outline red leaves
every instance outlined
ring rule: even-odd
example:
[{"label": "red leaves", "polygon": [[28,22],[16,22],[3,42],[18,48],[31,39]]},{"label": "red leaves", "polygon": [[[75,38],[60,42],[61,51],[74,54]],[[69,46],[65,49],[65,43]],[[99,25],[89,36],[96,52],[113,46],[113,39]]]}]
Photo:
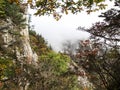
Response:
[{"label": "red leaves", "polygon": [[89,41],[91,40],[84,40],[86,41],[81,41],[80,44],[81,47],[78,49],[80,49],[76,55],[77,58],[84,57],[90,55],[97,55],[99,51],[99,47],[98,49],[96,45],[96,47],[92,45],[93,44]]}]

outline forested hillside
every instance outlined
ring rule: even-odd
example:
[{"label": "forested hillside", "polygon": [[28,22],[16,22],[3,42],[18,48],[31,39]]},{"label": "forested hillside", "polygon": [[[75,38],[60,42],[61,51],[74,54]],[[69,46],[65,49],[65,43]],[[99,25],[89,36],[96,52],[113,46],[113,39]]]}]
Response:
[{"label": "forested hillside", "polygon": [[70,72],[70,68],[69,68],[71,61],[71,59],[67,56],[61,53],[58,53],[54,52],[50,46],[47,46],[47,44],[43,37],[32,30],[28,30],[28,25],[27,27],[26,19],[24,13],[26,12],[21,12],[22,7],[21,9],[20,5],[16,4],[17,3],[12,3],[6,0],[5,1],[1,0],[0,3],[0,13],[1,11],[0,18],[0,90],[67,90],[79,90],[84,87],[78,83],[78,78],[75,74]]},{"label": "forested hillside", "polygon": [[[80,12],[83,7],[85,7],[88,13],[93,12],[100,9],[104,9],[106,5],[101,3],[104,0],[96,0],[80,1],[76,2],[73,0],[63,0],[60,2],[49,0],[42,0],[36,1],[36,6],[32,5],[32,0],[28,0],[28,2],[24,4],[18,0],[0,0],[0,90],[120,90],[120,32],[120,1],[118,0],[115,1],[115,6],[118,9],[113,8],[103,13],[98,17],[104,18],[104,22],[97,22],[89,28],[80,27],[77,29],[82,31],[90,33],[90,38],[87,40],[81,40],[77,42],[77,46],[73,48],[72,44],[67,42],[63,48],[66,47],[63,51],[57,52],[53,51],[51,46],[48,46],[47,42],[42,35],[37,34],[34,30],[31,29],[26,17],[27,11],[27,5],[29,4],[31,8],[37,7],[37,13],[34,15],[48,15],[53,14],[56,20],[61,18],[60,14],[56,13],[56,9],[62,8],[62,13],[68,14],[68,11],[72,11],[73,14]],[[93,7],[94,4],[98,9]]]}]

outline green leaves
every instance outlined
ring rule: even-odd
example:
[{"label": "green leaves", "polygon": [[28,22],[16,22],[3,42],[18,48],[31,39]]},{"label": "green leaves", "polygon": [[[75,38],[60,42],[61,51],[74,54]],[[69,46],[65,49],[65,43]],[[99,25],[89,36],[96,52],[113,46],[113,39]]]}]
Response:
[{"label": "green leaves", "polygon": [[[13,23],[19,27],[20,27],[24,28],[26,24],[25,25],[26,18],[23,18],[23,15],[21,11],[19,10],[21,9],[19,5],[15,3],[11,3],[7,0],[0,0],[0,18],[3,18],[1,19],[5,18],[4,19],[10,17]],[[18,0],[16,0],[16,1],[17,1]]]},{"label": "green leaves", "polygon": [[14,75],[14,71],[12,69],[14,65],[13,66],[13,61],[9,58],[1,57],[0,60],[0,80],[4,80],[6,78],[7,79],[13,76]]},{"label": "green leaves", "polygon": [[0,18],[6,17],[5,16],[5,10],[4,12],[5,5],[5,1],[4,0],[0,0]]},{"label": "green leaves", "polygon": [[68,68],[68,64],[70,61],[70,59],[66,56],[61,54],[57,54],[53,52],[51,52],[46,55],[44,55],[40,56],[40,62],[44,62],[43,69],[44,68],[45,68],[44,66],[46,66],[46,69],[47,70],[49,71],[50,69],[52,73],[56,75],[60,75],[66,72],[67,72]]},{"label": "green leaves", "polygon": [[23,14],[20,12],[20,8],[19,5],[18,5],[15,3],[11,4],[8,2],[6,2],[5,14],[11,18],[14,24],[15,24],[20,27],[24,27],[26,24],[25,25],[26,18],[23,18]]}]

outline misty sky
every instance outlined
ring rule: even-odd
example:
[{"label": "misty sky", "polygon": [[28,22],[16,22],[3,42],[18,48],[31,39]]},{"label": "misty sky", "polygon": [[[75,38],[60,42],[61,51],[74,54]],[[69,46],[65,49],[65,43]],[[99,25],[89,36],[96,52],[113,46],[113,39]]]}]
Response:
[{"label": "misty sky", "polygon": [[[61,16],[63,17],[58,21],[57,21],[51,16],[42,16],[38,17],[40,16],[35,17],[37,16],[32,16],[32,17],[31,21],[33,22],[30,24],[35,26],[35,31],[43,36],[48,42],[48,44],[50,44],[54,49],[58,51],[59,50],[61,49],[62,43],[63,42],[67,40],[69,40],[73,41],[81,39],[85,39],[89,37],[89,34],[87,33],[76,30],[78,26],[86,27],[86,28],[91,26],[94,23],[98,21],[102,21],[102,18],[98,18],[98,15],[100,15],[100,13],[105,11],[104,9],[103,11],[95,12],[88,15],[86,12],[83,12],[79,14],[75,15],[71,14]],[[109,7],[108,5],[107,9],[111,8],[113,4],[109,4]],[[30,10],[31,13],[35,12],[32,10]]]}]

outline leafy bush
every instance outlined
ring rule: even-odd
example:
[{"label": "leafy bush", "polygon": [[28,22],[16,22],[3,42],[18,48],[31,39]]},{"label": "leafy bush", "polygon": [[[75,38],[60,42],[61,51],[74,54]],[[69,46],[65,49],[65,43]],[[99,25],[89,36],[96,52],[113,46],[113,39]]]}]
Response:
[{"label": "leafy bush", "polygon": [[66,72],[67,72],[68,68],[68,63],[70,62],[70,58],[69,58],[66,56],[62,54],[57,54],[53,52],[51,52],[46,55],[44,55],[40,56],[40,63],[44,63],[40,65],[42,65],[41,68],[42,69],[46,70],[47,71],[52,71],[50,72],[56,75],[60,75]]},{"label": "leafy bush", "polygon": [[33,70],[34,75],[37,75],[34,77],[32,77],[32,82],[31,82],[29,90],[81,90],[78,87],[77,77],[75,75],[71,75],[68,70],[68,63],[70,62],[70,58],[65,55],[58,53],[58,54],[52,51],[50,52],[45,55],[41,55],[39,59],[40,59],[38,63],[38,68],[37,66],[38,70],[36,71],[37,70]]},{"label": "leafy bush", "polygon": [[5,16],[5,10],[4,12],[5,5],[5,1],[4,0],[0,0],[0,18],[6,17]]},{"label": "leafy bush", "polygon": [[4,57],[0,57],[0,81],[5,81],[3,80],[11,78],[14,74],[13,65],[14,67],[13,62],[10,58]]}]

